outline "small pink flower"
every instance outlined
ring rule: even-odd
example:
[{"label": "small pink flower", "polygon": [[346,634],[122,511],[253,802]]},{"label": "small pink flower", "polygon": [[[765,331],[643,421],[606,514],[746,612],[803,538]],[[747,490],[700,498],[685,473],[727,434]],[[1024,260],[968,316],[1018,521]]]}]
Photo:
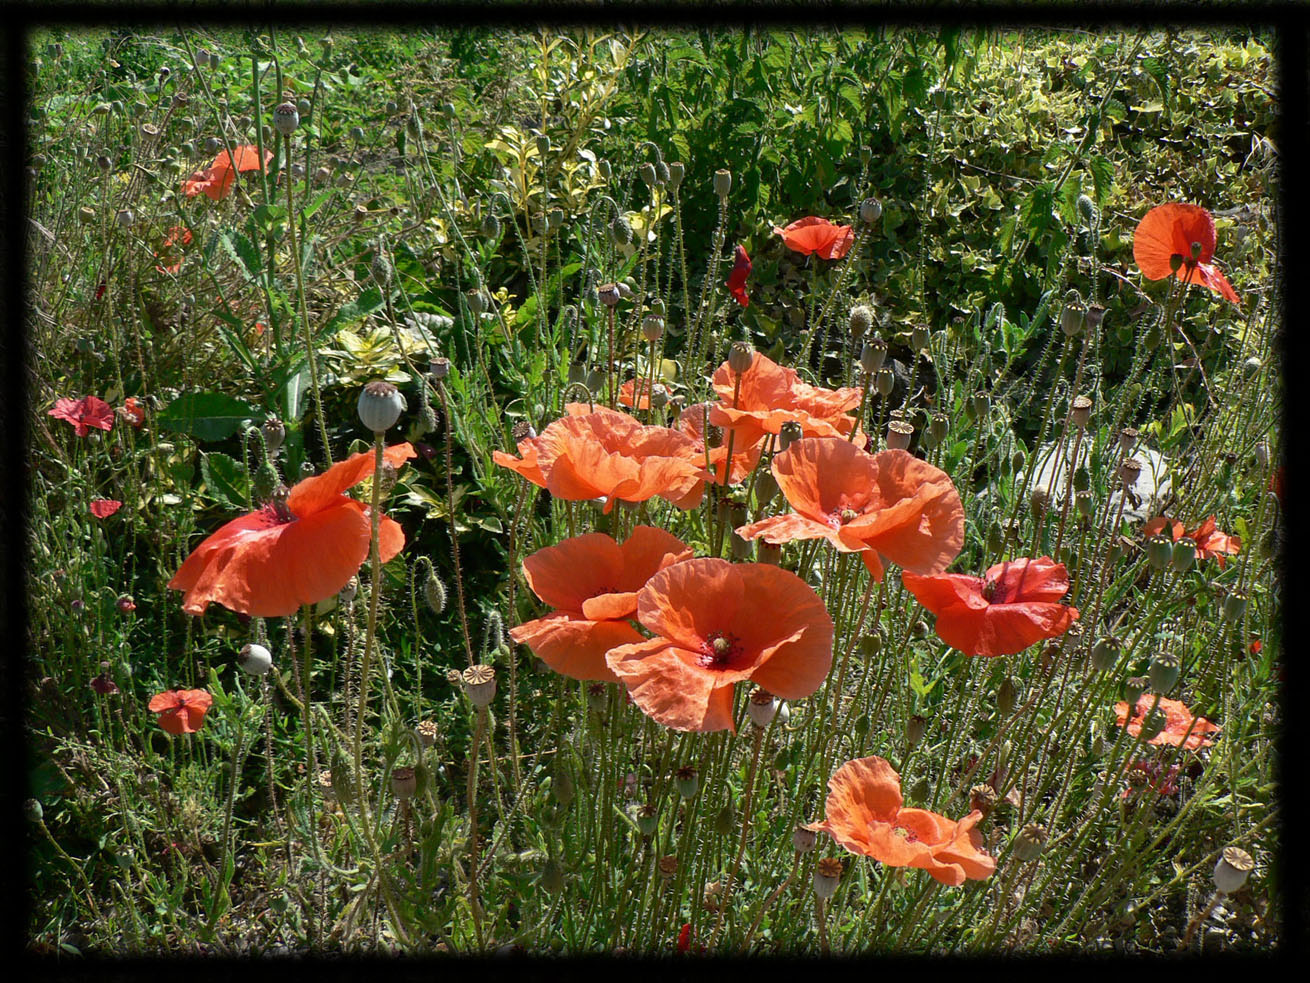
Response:
[{"label": "small pink flower", "polygon": [[76,436],[82,437],[87,435],[91,426],[108,432],[113,426],[114,413],[107,403],[95,396],[89,395],[79,399],[62,398],[57,400],[55,407],[48,411],[48,415],[67,421],[74,426]]}]

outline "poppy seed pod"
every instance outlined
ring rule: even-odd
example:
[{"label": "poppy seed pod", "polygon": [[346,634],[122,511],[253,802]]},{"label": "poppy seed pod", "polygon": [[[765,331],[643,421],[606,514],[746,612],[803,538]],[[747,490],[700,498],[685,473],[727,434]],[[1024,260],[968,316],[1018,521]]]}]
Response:
[{"label": "poppy seed pod", "polygon": [[1149,668],[1149,680],[1152,690],[1162,695],[1167,694],[1177,682],[1181,673],[1181,663],[1177,656],[1171,653],[1158,653],[1152,661]]},{"label": "poppy seed pod", "polygon": [[404,398],[394,385],[380,378],[367,383],[361,392],[357,406],[360,419],[365,428],[376,434],[382,433],[394,425],[406,406]]},{"label": "poppy seed pod", "polygon": [[997,692],[996,699],[998,712],[1003,716],[1008,716],[1013,712],[1017,696],[1015,686],[1010,676],[1005,676]]},{"label": "poppy seed pod", "polygon": [[1102,322],[1105,312],[1105,308],[1098,305],[1090,305],[1086,310],[1084,316],[1084,323],[1087,330],[1091,333],[1095,333],[1099,328]]},{"label": "poppy seed pod", "polygon": [[1217,890],[1225,894],[1232,894],[1242,887],[1254,868],[1254,860],[1248,852],[1236,846],[1228,846],[1222,852],[1213,872],[1213,880]]},{"label": "poppy seed pod", "polygon": [[678,769],[675,775],[675,781],[679,795],[683,798],[689,799],[694,797],[697,793],[699,786],[698,774],[695,768],[691,766],[685,766]]},{"label": "poppy seed pod", "polygon": [[894,420],[889,423],[886,438],[887,448],[895,450],[905,450],[909,447],[914,431],[914,426],[902,420]]},{"label": "poppy seed pod", "polygon": [[1196,545],[1194,541],[1185,538],[1172,545],[1171,558],[1172,565],[1176,572],[1184,574],[1191,570],[1195,563],[1196,557]]},{"label": "poppy seed pod", "polygon": [[1063,332],[1066,336],[1071,338],[1080,334],[1084,327],[1085,309],[1078,304],[1066,304],[1061,313],[1060,325]]},{"label": "poppy seed pod", "polygon": [[267,450],[270,456],[275,455],[284,443],[286,432],[285,424],[276,416],[269,416],[260,427]]},{"label": "poppy seed pod", "polygon": [[1089,659],[1093,667],[1098,671],[1104,672],[1113,669],[1117,662],[1121,651],[1121,642],[1116,636],[1108,636],[1097,640],[1091,650]]},{"label": "poppy seed pod", "polygon": [[23,808],[25,817],[29,822],[38,823],[43,822],[43,808],[41,803],[35,798],[28,798],[24,803]]},{"label": "poppy seed pod", "polygon": [[134,213],[129,209],[121,209],[116,212],[115,218],[118,225],[123,228],[129,228],[134,224],[135,218]]},{"label": "poppy seed pod", "polygon": [[487,298],[481,290],[473,289],[466,292],[465,299],[470,311],[475,317],[479,317],[487,308]]},{"label": "poppy seed pod", "polygon": [[83,224],[90,224],[96,220],[96,213],[94,209],[89,206],[82,206],[79,210],[78,215],[79,221]]},{"label": "poppy seed pod", "polygon": [[435,382],[440,382],[449,376],[450,364],[450,360],[445,357],[439,357],[431,360],[429,367],[428,374],[429,378]]},{"label": "poppy seed pod", "polygon": [[1089,518],[1094,514],[1095,508],[1095,502],[1092,493],[1088,490],[1078,490],[1075,495],[1075,506],[1080,516],[1084,518]]},{"label": "poppy seed pod", "polygon": [[296,105],[290,102],[283,102],[275,108],[273,116],[274,126],[278,133],[285,137],[290,136],[298,128],[300,120],[300,114]]},{"label": "poppy seed pod", "polygon": [[1132,488],[1136,483],[1142,471],[1142,464],[1137,458],[1127,458],[1119,465],[1119,477],[1126,488]]},{"label": "poppy seed pod", "polygon": [[639,808],[636,818],[636,825],[643,836],[652,836],[658,830],[658,812],[652,804],[645,804]]},{"label": "poppy seed pod", "polygon": [[622,298],[622,294],[618,285],[614,283],[601,284],[598,288],[598,299],[605,305],[612,308],[616,306]]},{"label": "poppy seed pod", "polygon": [[831,857],[824,857],[817,862],[813,879],[813,885],[816,896],[822,900],[826,900],[832,897],[838,888],[843,871],[843,864],[839,858]]},{"label": "poppy seed pod", "polygon": [[1071,422],[1080,430],[1084,430],[1089,422],[1093,403],[1091,399],[1083,394],[1074,398],[1071,404],[1070,413]]},{"label": "poppy seed pod", "polygon": [[892,392],[895,386],[895,376],[891,369],[884,368],[877,371],[875,378],[875,388],[879,395],[883,397],[889,396]]},{"label": "poppy seed pod", "polygon": [[973,394],[969,399],[968,408],[971,419],[981,419],[985,418],[990,407],[990,396],[985,392],[980,391]]},{"label": "poppy seed pod", "polygon": [[1167,725],[1168,721],[1166,714],[1159,706],[1153,706],[1144,717],[1141,722],[1139,735],[1142,740],[1148,743],[1161,733]]},{"label": "poppy seed pod", "polygon": [[401,766],[392,770],[390,781],[392,791],[396,798],[403,801],[412,797],[417,790],[417,780],[415,769],[410,766]]},{"label": "poppy seed pod", "polygon": [[647,162],[641,165],[638,170],[638,175],[642,182],[648,187],[654,186],[657,182],[657,174],[654,164]]},{"label": "poppy seed pod", "polygon": [[760,728],[765,728],[770,724],[778,712],[781,702],[772,694],[761,688],[757,688],[751,693],[748,703],[748,713],[753,723]]},{"label": "poppy seed pod", "polygon": [[802,438],[803,434],[803,430],[800,424],[794,421],[787,421],[780,426],[778,437],[778,451],[781,452],[785,451],[796,441]]},{"label": "poppy seed pod", "polygon": [[565,220],[565,214],[562,208],[552,208],[546,214],[546,227],[548,232],[555,232],[562,228]]},{"label": "poppy seed pod", "polygon": [[248,643],[239,650],[238,657],[238,665],[244,671],[254,675],[265,675],[272,666],[272,656],[270,651],[264,646],[257,643]]},{"label": "poppy seed pod", "polygon": [[664,319],[658,315],[652,314],[647,314],[643,319],[641,327],[641,333],[644,339],[649,342],[658,342],[662,336],[664,331]]},{"label": "poppy seed pod", "polygon": [[[872,338],[863,344],[860,356],[860,366],[867,376],[872,376],[881,369],[885,361],[887,351],[886,342],[878,338]],[[853,321],[854,311],[852,315]]]},{"label": "poppy seed pod", "polygon": [[678,867],[678,860],[676,855],[665,855],[658,860],[657,865],[657,870],[660,877],[665,881],[670,881],[675,877]]},{"label": "poppy seed pod", "polygon": [[1157,572],[1163,571],[1171,563],[1173,555],[1173,544],[1168,537],[1161,535],[1151,536],[1147,543],[1147,557],[1150,567]]},{"label": "poppy seed pod", "polygon": [[435,720],[430,719],[426,719],[419,722],[415,729],[415,733],[418,738],[420,745],[424,748],[432,747],[436,742],[439,732],[439,727]]},{"label": "poppy seed pod", "polygon": [[469,667],[460,674],[460,680],[464,691],[474,705],[480,707],[488,706],[496,693],[495,671],[490,665],[478,664]]},{"label": "poppy seed pod", "polygon": [[720,835],[726,835],[734,829],[736,821],[733,807],[730,803],[723,806],[716,815],[713,822],[713,826],[716,832]]},{"label": "poppy seed pod", "polygon": [[1029,824],[1022,829],[1013,841],[1013,852],[1018,859],[1025,862],[1035,860],[1042,852],[1049,837],[1049,832],[1045,826],[1038,824]]},{"label": "poppy seed pod", "polygon": [[681,162],[676,161],[667,163],[667,183],[671,190],[677,190],[685,177],[686,170],[685,165]]},{"label": "poppy seed pod", "polygon": [[998,794],[992,786],[984,783],[973,786],[969,793],[971,810],[976,810],[982,813],[984,819],[994,810],[998,800]]},{"label": "poppy seed pod", "polygon": [[757,546],[757,562],[764,563],[776,566],[781,564],[781,545],[768,543],[762,538],[756,540]]},{"label": "poppy seed pod", "polygon": [[942,443],[948,433],[949,422],[947,417],[943,414],[938,413],[931,416],[928,426],[921,439],[926,438],[925,442],[927,446],[934,447]]},{"label": "poppy seed pod", "polygon": [[917,746],[923,738],[926,727],[926,718],[920,715],[916,714],[910,717],[906,726],[906,738],[907,748],[911,750]]},{"label": "poppy seed pod", "polygon": [[880,201],[876,198],[871,197],[863,200],[860,205],[859,210],[860,219],[867,224],[871,225],[877,222],[882,215],[883,207]]},{"label": "poppy seed pod", "polygon": [[727,361],[732,372],[739,375],[749,370],[753,361],[754,353],[748,342],[734,342],[729,352]]},{"label": "poppy seed pod", "polygon": [[569,771],[559,763],[557,758],[556,766],[552,769],[551,780],[551,793],[553,798],[562,806],[566,807],[571,804],[575,796],[576,789],[574,781]]},{"label": "poppy seed pod", "polygon": [[929,329],[924,326],[917,326],[912,329],[911,336],[911,344],[914,351],[924,351],[929,347],[930,335]]},{"label": "poppy seed pod", "polygon": [[775,496],[779,490],[778,482],[771,471],[761,470],[756,474],[755,485],[755,494],[757,506],[763,509]]},{"label": "poppy seed pod", "polygon": [[1263,366],[1262,360],[1256,356],[1250,356],[1242,364],[1243,375],[1248,379],[1253,379],[1258,375]]},{"label": "poppy seed pod", "polygon": [[1222,608],[1223,616],[1230,621],[1240,621],[1245,613],[1248,601],[1248,596],[1244,592],[1233,590],[1224,599]]},{"label": "poppy seed pod", "polygon": [[1145,677],[1137,676],[1128,678],[1125,682],[1125,694],[1126,700],[1130,707],[1136,705],[1142,694],[1147,688],[1148,682]]},{"label": "poppy seed pod", "polygon": [[713,191],[722,199],[726,199],[730,191],[732,183],[732,175],[730,171],[726,169],[720,169],[715,171],[713,178]]},{"label": "poppy seed pod", "polygon": [[853,338],[859,339],[872,328],[873,320],[873,311],[868,305],[857,305],[852,307],[849,313],[848,327]]},{"label": "poppy seed pod", "polygon": [[815,832],[800,825],[793,830],[792,841],[794,850],[799,854],[806,854],[813,850],[816,843],[817,837]]}]

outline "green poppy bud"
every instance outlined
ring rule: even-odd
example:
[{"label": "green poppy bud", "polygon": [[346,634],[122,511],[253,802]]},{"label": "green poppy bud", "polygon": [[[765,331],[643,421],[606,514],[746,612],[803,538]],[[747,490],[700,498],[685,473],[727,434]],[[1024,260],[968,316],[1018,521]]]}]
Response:
[{"label": "green poppy bud", "polygon": [[1140,739],[1148,743],[1162,732],[1167,725],[1167,715],[1156,705],[1151,708],[1142,720],[1140,731]]},{"label": "green poppy bud", "polygon": [[611,240],[616,245],[626,245],[632,242],[634,233],[630,221],[624,216],[620,214],[615,217],[610,227]]}]

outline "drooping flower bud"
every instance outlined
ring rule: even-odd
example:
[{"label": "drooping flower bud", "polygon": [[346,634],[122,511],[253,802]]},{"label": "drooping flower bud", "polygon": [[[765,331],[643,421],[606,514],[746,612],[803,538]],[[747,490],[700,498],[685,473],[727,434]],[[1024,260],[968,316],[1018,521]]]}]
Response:
[{"label": "drooping flower bud", "polygon": [[624,215],[618,214],[614,219],[610,226],[611,239],[615,245],[626,245],[631,243],[633,238],[633,230],[630,222]]},{"label": "drooping flower bud", "polygon": [[444,610],[447,600],[447,594],[445,586],[434,570],[430,570],[424,585],[424,595],[427,605],[434,614],[440,615]]}]

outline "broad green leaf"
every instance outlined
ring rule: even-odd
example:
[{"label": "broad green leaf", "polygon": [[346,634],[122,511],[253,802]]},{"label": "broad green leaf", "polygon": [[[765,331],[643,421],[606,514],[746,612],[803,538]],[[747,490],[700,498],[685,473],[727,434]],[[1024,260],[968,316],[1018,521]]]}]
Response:
[{"label": "broad green leaf", "polygon": [[245,422],[262,423],[265,412],[238,399],[221,393],[183,393],[160,412],[156,423],[161,429],[187,434],[201,441],[219,441],[232,437]]},{"label": "broad green leaf", "polygon": [[210,496],[225,504],[237,509],[249,508],[249,477],[245,465],[226,454],[212,452],[201,454],[201,472]]}]

